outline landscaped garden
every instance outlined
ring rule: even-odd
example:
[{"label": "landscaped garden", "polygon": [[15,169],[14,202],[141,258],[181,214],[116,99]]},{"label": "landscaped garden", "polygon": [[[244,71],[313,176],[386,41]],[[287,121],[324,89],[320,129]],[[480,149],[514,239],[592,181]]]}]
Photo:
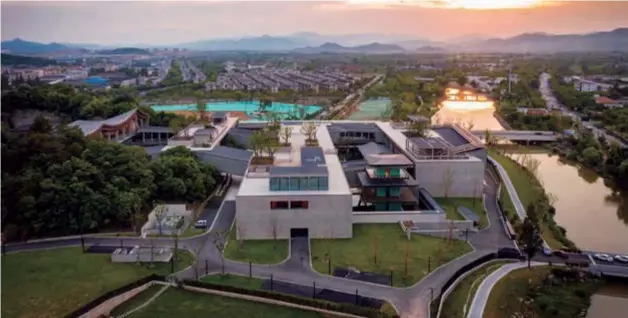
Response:
[{"label": "landscaped garden", "polygon": [[194,292],[171,287],[162,294],[152,303],[128,316],[133,318],[142,317],[255,317],[262,317],[285,318],[292,317],[299,318],[324,317],[319,313],[261,303],[250,301],[218,296],[199,292]]},{"label": "landscaped garden", "polygon": [[585,317],[590,303],[590,297],[600,285],[600,281],[588,277],[586,273],[557,267],[541,266],[543,267],[522,268],[511,272],[497,282],[491,291],[485,309],[483,317],[488,318],[517,317],[553,317],[560,318]]},{"label": "landscaped garden", "polygon": [[[548,199],[544,191],[542,186],[533,174],[520,165],[514,160],[499,153],[493,149],[489,149],[489,155],[501,165],[507,173],[515,189],[524,208],[531,204],[535,204],[541,201],[547,201]],[[554,249],[558,249],[568,245],[572,245],[564,235],[557,236],[558,229],[552,230],[552,227],[557,228],[557,224],[553,224],[553,218],[549,219],[541,218],[540,225],[541,234],[550,247]],[[500,194],[502,204],[515,228],[520,223],[514,206],[505,185],[503,185]]]},{"label": "landscaped garden", "polygon": [[[58,317],[66,315],[81,306],[109,291],[124,285],[153,273],[165,275],[170,273],[171,263],[157,263],[151,268],[146,264],[138,265],[134,263],[111,263],[111,254],[99,254],[81,253],[80,247],[64,248],[7,254],[2,257],[2,317]],[[179,260],[175,265],[175,271],[181,270],[189,266],[195,259],[188,251],[179,251]]]},{"label": "landscaped garden", "polygon": [[444,301],[440,315],[441,318],[465,318],[475,294],[481,283],[485,278],[493,272],[509,262],[505,261],[495,262],[489,263],[477,269],[460,281],[449,295]]},{"label": "landscaped garden", "polygon": [[236,261],[247,262],[251,262],[257,264],[274,264],[282,262],[288,257],[289,249],[288,240],[237,240],[236,235],[236,228],[234,226],[228,236],[228,243],[224,251],[225,258]]},{"label": "landscaped garden", "polygon": [[[315,270],[326,275],[329,268],[333,272],[336,267],[347,268],[353,267],[358,270],[388,275],[392,272],[393,286],[409,286],[415,284],[435,268],[471,251],[472,247],[464,241],[413,234],[409,240],[398,224],[361,224],[353,226],[353,239],[325,239],[311,240],[311,247],[312,263]],[[327,262],[331,258],[331,267]]]},{"label": "landscaped garden", "polygon": [[488,227],[488,220],[486,212],[484,206],[482,198],[435,198],[438,204],[445,210],[447,219],[450,220],[464,220],[463,216],[458,212],[458,207],[461,206],[465,207],[469,209],[479,216],[479,227],[484,228]]}]

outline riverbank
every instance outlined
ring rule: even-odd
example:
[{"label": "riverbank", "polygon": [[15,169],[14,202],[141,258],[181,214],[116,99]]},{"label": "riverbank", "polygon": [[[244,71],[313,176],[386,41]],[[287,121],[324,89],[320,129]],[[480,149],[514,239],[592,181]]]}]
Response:
[{"label": "riverbank", "polygon": [[552,317],[561,318],[584,317],[589,307],[591,296],[604,282],[581,271],[555,267],[543,266],[530,269],[526,268],[515,270],[499,280],[491,290],[484,312],[483,317],[488,318],[515,317]]},{"label": "riverbank", "polygon": [[[489,155],[499,163],[506,171],[523,205],[526,210],[529,205],[534,204],[541,207],[542,215],[539,216],[541,233],[543,237],[551,248],[556,249],[565,248],[572,249],[576,249],[575,244],[568,239],[566,234],[566,230],[558,225],[554,219],[555,209],[552,205],[552,199],[548,195],[532,170],[538,168],[538,164],[524,155],[517,161],[495,149],[489,149]],[[516,231],[521,223],[516,213],[514,205],[505,187],[502,187],[500,194],[500,201],[506,215]]]}]

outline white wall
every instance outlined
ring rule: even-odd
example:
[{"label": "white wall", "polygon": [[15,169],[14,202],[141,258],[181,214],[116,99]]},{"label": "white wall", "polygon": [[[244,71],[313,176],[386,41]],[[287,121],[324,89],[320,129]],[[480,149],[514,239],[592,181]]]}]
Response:
[{"label": "white wall", "polygon": [[[482,190],[485,165],[484,161],[473,157],[471,160],[424,160],[417,162],[415,172],[415,178],[421,187],[426,188],[429,193],[434,197],[441,197],[445,196],[446,185],[449,183],[448,197],[480,197],[482,194]],[[451,177],[446,178],[447,174]],[[445,180],[451,180],[447,183]]]},{"label": "white wall", "polygon": [[[244,239],[273,239],[273,225],[276,224],[277,238],[284,239],[290,238],[290,229],[295,228],[309,228],[309,238],[325,238],[329,237],[340,238],[352,238],[352,195],[300,195],[296,192],[288,196],[236,196],[236,224],[238,239],[244,233]],[[270,210],[270,201],[299,201],[297,200],[309,201],[309,209],[282,209]]]},{"label": "white wall", "polygon": [[445,221],[445,213],[424,213],[413,211],[408,211],[404,212],[353,212],[353,223],[357,224],[366,223],[397,223],[400,221],[405,221],[409,220],[416,223],[431,222],[440,222]]}]

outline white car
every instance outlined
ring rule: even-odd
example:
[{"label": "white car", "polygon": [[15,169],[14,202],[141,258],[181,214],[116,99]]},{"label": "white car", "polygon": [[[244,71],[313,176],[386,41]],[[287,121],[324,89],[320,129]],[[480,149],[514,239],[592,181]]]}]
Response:
[{"label": "white car", "polygon": [[207,228],[207,220],[199,220],[195,223],[194,227],[197,228]]},{"label": "white car", "polygon": [[607,254],[595,254],[594,257],[599,260],[607,262],[612,262],[613,260],[613,258]]},{"label": "white car", "polygon": [[616,260],[623,263],[628,263],[628,255],[617,255],[615,256],[615,260]]}]

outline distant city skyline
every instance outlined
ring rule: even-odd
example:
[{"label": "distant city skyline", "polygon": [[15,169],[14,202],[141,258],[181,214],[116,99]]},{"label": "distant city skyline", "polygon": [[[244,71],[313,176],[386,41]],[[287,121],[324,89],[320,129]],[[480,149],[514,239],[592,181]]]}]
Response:
[{"label": "distant city skyline", "polygon": [[628,26],[625,14],[628,10],[628,2],[553,2],[538,0],[437,0],[406,3],[365,0],[337,2],[312,1],[308,2],[261,2],[211,1],[183,2],[163,1],[141,2],[40,1],[36,2],[2,1],[1,26],[2,40],[10,40],[17,37],[27,40],[40,42],[87,43],[110,45],[135,44],[169,45],[206,39],[268,35],[280,36],[301,32],[313,32],[326,35],[375,33],[380,34],[400,34],[435,40],[445,40],[471,34],[480,34],[492,37],[506,37],[524,33],[539,32],[559,34],[598,32]]}]

